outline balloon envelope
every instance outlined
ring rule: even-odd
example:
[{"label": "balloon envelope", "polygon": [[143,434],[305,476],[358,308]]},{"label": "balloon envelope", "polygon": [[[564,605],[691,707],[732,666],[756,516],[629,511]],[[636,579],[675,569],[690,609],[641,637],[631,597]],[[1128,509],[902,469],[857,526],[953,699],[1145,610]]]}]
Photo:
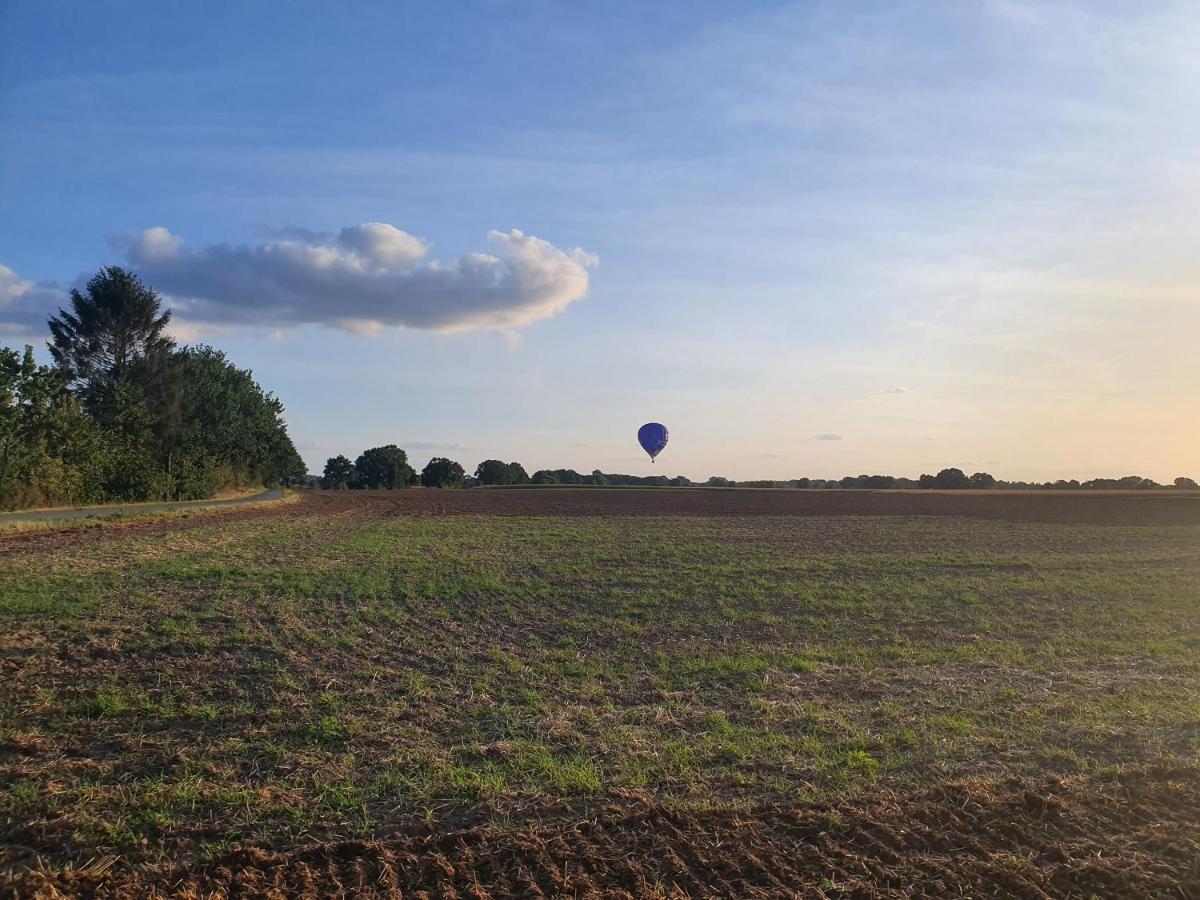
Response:
[{"label": "balloon envelope", "polygon": [[638,440],[641,446],[648,454],[652,460],[666,447],[669,437],[668,430],[663,424],[651,422],[644,425],[638,430]]}]

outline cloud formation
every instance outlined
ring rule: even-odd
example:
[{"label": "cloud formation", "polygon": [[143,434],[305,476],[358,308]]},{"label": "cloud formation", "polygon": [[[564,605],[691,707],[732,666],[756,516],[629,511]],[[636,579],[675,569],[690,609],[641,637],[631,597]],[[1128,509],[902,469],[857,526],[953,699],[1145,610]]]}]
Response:
[{"label": "cloud formation", "polygon": [[814,439],[820,441],[839,441],[843,440],[843,435],[835,433],[821,433],[814,435]]},{"label": "cloud formation", "polygon": [[0,263],[0,339],[33,338],[45,332],[47,318],[56,312],[66,302],[67,296],[63,289],[53,283],[37,283],[22,278],[10,268]]},{"label": "cloud formation", "polygon": [[316,323],[368,335],[388,326],[448,332],[482,329],[508,331],[554,315],[587,294],[590,269],[598,258],[577,248],[567,252],[520,230],[489,232],[490,253],[472,252],[447,265],[427,258],[429,247],[420,239],[386,222],[344,227],[336,236],[290,228],[280,240],[256,245],[217,244],[193,249],[162,226],[109,239],[144,280],[169,298],[185,319],[227,325],[252,325],[276,328]]}]

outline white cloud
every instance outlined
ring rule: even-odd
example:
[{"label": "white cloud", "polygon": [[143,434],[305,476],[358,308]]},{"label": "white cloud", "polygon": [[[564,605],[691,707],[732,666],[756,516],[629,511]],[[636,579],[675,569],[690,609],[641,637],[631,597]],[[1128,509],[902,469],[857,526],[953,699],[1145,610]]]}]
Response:
[{"label": "white cloud", "polygon": [[820,433],[815,435],[814,434],[814,439],[820,441],[839,441],[843,440],[843,436],[841,434],[831,433]]},{"label": "white cloud", "polygon": [[29,289],[30,283],[21,279],[12,269],[0,264],[0,309],[6,309]]},{"label": "white cloud", "polygon": [[[183,344],[194,343],[224,336],[230,334],[233,329],[228,326],[210,323],[181,321],[173,316],[166,329],[169,336],[177,342]],[[272,340],[278,340],[273,333],[268,337]]]},{"label": "white cloud", "polygon": [[10,268],[0,263],[0,339],[31,338],[44,333],[46,320],[58,311],[67,299],[66,293],[57,285],[50,283],[37,283],[22,278]]},{"label": "white cloud", "polygon": [[358,334],[373,334],[389,326],[448,332],[483,329],[508,332],[558,313],[587,293],[590,269],[598,258],[579,249],[567,251],[518,230],[488,233],[492,253],[472,252],[447,265],[427,258],[428,246],[418,238],[387,223],[368,223],[342,229],[335,240],[318,232],[291,231],[297,238],[246,246],[220,244],[192,249],[162,226],[110,239],[147,283],[168,297],[184,319],[226,325],[254,325],[278,328],[301,324],[320,324]]},{"label": "white cloud", "polygon": [[362,225],[343,228],[338,237],[339,244],[380,268],[408,268],[420,261],[428,249],[423,241],[389,224],[381,223],[366,223]]}]

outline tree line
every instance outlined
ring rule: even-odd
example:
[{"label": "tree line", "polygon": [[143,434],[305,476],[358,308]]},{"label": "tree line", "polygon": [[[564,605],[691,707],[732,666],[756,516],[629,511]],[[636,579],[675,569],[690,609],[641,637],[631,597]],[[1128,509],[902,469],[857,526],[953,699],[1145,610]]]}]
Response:
[{"label": "tree line", "polygon": [[173,312],[162,308],[160,296],[132,273],[116,266],[101,269],[82,290],[71,290],[69,307],[49,319],[51,365],[38,365],[30,345],[23,352],[0,346],[0,508],[206,498],[227,487],[291,483],[305,479],[305,467],[287,432],[282,402],[255,383],[251,371],[237,368],[222,352],[207,346],[178,347],[166,332]]},{"label": "tree line", "polygon": [[388,489],[404,488],[415,485],[438,488],[461,486],[468,480],[461,464],[443,457],[433,457],[419,474],[409,465],[406,452],[393,444],[367,449],[353,462],[343,454],[327,459],[320,482],[322,488],[334,490]]},{"label": "tree line", "polygon": [[468,476],[460,463],[443,457],[432,457],[419,474],[408,464],[407,452],[392,444],[366,450],[353,462],[343,455],[328,458],[319,484],[325,489],[344,490],[367,489],[396,489],[420,484],[425,487],[442,488],[482,485],[512,485],[529,484],[531,480],[525,469],[518,463],[493,459],[485,460],[478,465],[473,476]]},{"label": "tree line", "polygon": [[[393,488],[419,484],[429,487],[452,487],[540,485],[682,487],[738,487],[816,489],[873,489],[1120,490],[1160,489],[1172,486],[1183,491],[1200,489],[1196,481],[1186,477],[1175,478],[1172,485],[1163,485],[1143,476],[1038,482],[1000,480],[985,471],[968,475],[959,468],[945,468],[934,474],[923,474],[916,479],[887,475],[847,476],[839,479],[801,478],[782,480],[732,480],[718,475],[698,483],[684,476],[641,476],[603,472],[598,469],[587,475],[571,469],[542,469],[529,476],[520,463],[489,459],[480,463],[471,477],[458,462],[434,457],[419,475],[408,465],[405,452],[392,444],[366,451],[353,463],[345,456],[332,457],[326,464],[321,486],[333,489]],[[390,460],[385,466],[378,465],[380,459]]]},{"label": "tree line", "polygon": [[673,477],[608,474],[595,470],[588,476],[569,469],[539,470],[531,477],[520,463],[491,459],[480,462],[470,477],[460,463],[441,457],[432,458],[419,475],[408,463],[406,452],[394,444],[365,450],[354,462],[344,455],[328,458],[319,482],[324,489],[342,490],[402,488],[419,484],[425,487],[447,488],[485,486],[556,485],[669,486],[689,486],[694,483],[682,476]]},{"label": "tree line", "polygon": [[1184,490],[1200,489],[1196,481],[1187,477],[1176,477],[1171,485],[1164,485],[1143,476],[1133,475],[1117,478],[1078,479],[1037,482],[998,479],[986,472],[977,472],[968,476],[962,469],[946,468],[935,474],[922,474],[916,479],[887,475],[870,475],[848,476],[838,479],[802,478],[787,480],[765,480],[735,481],[721,477],[710,478],[705,484],[711,487],[768,487],[810,489],[985,489],[1008,490],[1137,490],[1160,489],[1171,487]]}]

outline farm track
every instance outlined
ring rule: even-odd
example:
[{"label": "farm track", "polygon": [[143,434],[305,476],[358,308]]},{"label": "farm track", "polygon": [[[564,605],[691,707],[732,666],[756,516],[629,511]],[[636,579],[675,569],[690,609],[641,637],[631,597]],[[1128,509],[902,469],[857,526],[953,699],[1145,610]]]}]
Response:
[{"label": "farm track", "polygon": [[288,854],[254,847],[240,848],[209,864],[112,876],[101,873],[25,873],[8,885],[9,896],[124,898],[199,897],[617,897],[771,897],[940,898],[950,896],[1043,898],[1052,897],[1200,897],[1200,769],[1176,767],[1140,769],[1110,780],[1089,779],[944,783],[912,795],[878,794],[842,804],[685,812],[636,796],[614,798],[584,818],[547,811],[522,829],[487,827],[410,833],[379,841],[355,841],[313,846]]}]

